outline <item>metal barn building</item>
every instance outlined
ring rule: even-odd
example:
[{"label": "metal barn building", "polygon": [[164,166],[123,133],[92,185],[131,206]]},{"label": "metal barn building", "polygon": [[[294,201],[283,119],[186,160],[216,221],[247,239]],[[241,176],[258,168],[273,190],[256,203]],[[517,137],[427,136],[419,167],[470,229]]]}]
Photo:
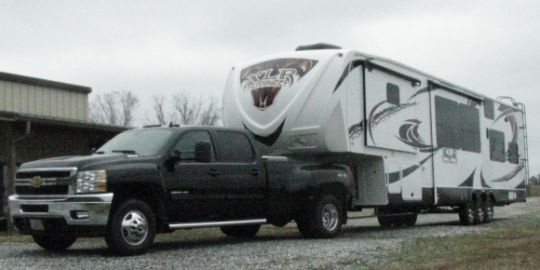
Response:
[{"label": "metal barn building", "polygon": [[24,76],[0,72],[0,182],[1,206],[6,207],[6,195],[12,193],[15,171],[18,165],[25,162],[46,157],[68,155],[89,154],[94,147],[98,147],[112,137],[126,128],[121,127],[91,123],[88,118],[88,98],[91,88],[87,87]]}]

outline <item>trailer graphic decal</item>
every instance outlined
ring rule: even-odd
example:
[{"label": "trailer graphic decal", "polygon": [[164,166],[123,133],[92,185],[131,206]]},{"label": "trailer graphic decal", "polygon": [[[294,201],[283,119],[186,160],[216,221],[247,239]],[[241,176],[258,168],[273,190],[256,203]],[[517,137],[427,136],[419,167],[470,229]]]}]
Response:
[{"label": "trailer graphic decal", "polygon": [[519,165],[513,170],[507,174],[503,176],[496,179],[492,180],[492,182],[505,182],[510,180],[516,176],[524,167],[523,165]]},{"label": "trailer graphic decal", "polygon": [[249,131],[254,137],[256,140],[264,144],[264,145],[271,146],[275,143],[281,134],[282,131],[284,126],[285,122],[286,119],[284,119],[278,128],[268,136],[262,136],[257,134],[252,131],[243,123],[242,123],[245,129]]},{"label": "trailer graphic decal", "polygon": [[418,130],[419,126],[422,122],[416,119],[407,119],[404,124],[400,126],[399,131],[399,136],[395,137],[404,143],[413,147],[417,149],[421,152],[427,152],[431,151],[431,145],[427,145],[423,140],[419,134]]},{"label": "trailer graphic decal", "polygon": [[471,187],[471,188],[473,187],[474,177],[476,170],[477,169],[474,169],[470,176],[458,186],[461,187]]},{"label": "trailer graphic decal", "polygon": [[288,58],[284,59],[278,59],[262,62],[245,68],[241,71],[240,78],[241,87],[245,91],[251,91],[254,106],[263,111],[273,104],[274,100],[282,88],[288,86],[292,85],[306,74],[317,64],[318,60],[295,58]]},{"label": "trailer graphic decal", "polygon": [[374,145],[376,145],[375,141],[373,137],[372,129],[389,117],[394,114],[406,108],[416,105],[416,102],[409,103],[405,103],[398,105],[392,105],[388,107],[377,113],[374,112],[381,106],[387,102],[386,100],[380,102],[373,107],[369,114],[368,124],[368,130],[370,138]]},{"label": "trailer graphic decal", "polygon": [[[438,152],[439,149],[434,149],[433,153],[429,155],[425,158],[419,162],[419,165],[413,165],[404,169],[400,171],[391,172],[386,174],[389,182],[391,184],[396,182],[406,177],[411,174],[423,165]],[[400,175],[402,176],[400,179]]]}]

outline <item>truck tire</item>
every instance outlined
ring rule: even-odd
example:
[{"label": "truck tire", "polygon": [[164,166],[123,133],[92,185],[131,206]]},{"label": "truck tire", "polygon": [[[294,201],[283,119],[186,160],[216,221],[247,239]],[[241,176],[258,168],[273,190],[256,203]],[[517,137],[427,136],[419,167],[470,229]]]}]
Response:
[{"label": "truck tire", "polygon": [[401,220],[403,225],[408,226],[414,226],[416,223],[418,214],[416,213],[412,213],[414,214],[408,214],[401,216]]},{"label": "truck tire", "polygon": [[377,216],[378,222],[382,228],[389,228],[395,225],[394,217],[392,216]]},{"label": "truck tire", "polygon": [[484,205],[485,222],[488,223],[494,220],[494,204],[492,199],[490,198],[489,197]]},{"label": "truck tire", "polygon": [[153,213],[150,207],[143,201],[135,199],[129,199],[119,204],[113,211],[111,215],[105,237],[108,247],[114,252],[121,255],[132,255],[141,254],[145,252],[153,242],[156,232],[156,221]]},{"label": "truck tire", "polygon": [[61,251],[66,249],[72,245],[76,241],[77,237],[75,235],[69,234],[40,234],[36,235],[31,235],[36,244],[45,249],[51,251]]},{"label": "truck tire", "polygon": [[342,203],[333,195],[329,194],[322,196],[315,200],[311,206],[296,220],[300,233],[306,238],[333,238],[339,234],[341,230],[343,219]]},{"label": "truck tire", "polygon": [[459,212],[460,224],[462,225],[466,225],[466,226],[474,224],[475,220],[475,214],[472,201],[470,201],[460,206]]},{"label": "truck tire", "polygon": [[485,204],[484,200],[480,199],[478,199],[473,203],[474,215],[474,223],[475,225],[485,223],[485,211],[484,213],[485,208]]},{"label": "truck tire", "polygon": [[220,227],[221,231],[226,235],[231,237],[242,238],[251,238],[255,236],[258,232],[261,226],[262,225],[244,225],[240,226],[224,226]]}]

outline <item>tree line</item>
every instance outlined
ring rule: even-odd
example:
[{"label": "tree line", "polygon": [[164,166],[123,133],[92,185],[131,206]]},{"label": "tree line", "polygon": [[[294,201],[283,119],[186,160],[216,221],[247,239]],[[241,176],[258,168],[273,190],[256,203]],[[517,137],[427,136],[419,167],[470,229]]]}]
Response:
[{"label": "tree line", "polygon": [[194,95],[182,90],[169,96],[158,94],[152,96],[152,106],[151,111],[145,112],[144,119],[136,119],[140,103],[138,96],[131,91],[114,91],[95,95],[90,102],[89,115],[90,121],[97,123],[131,127],[138,123],[144,125],[166,125],[170,123],[182,125],[218,125],[220,118],[220,104],[217,98],[211,96],[206,98],[201,95]]}]

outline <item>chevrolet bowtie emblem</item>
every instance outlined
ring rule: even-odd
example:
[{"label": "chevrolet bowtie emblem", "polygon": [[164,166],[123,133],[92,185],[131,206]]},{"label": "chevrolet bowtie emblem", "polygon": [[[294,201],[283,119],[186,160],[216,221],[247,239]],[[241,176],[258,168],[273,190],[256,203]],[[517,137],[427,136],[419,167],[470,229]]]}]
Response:
[{"label": "chevrolet bowtie emblem", "polygon": [[39,188],[43,183],[43,179],[39,176],[35,176],[37,177],[32,178],[31,182],[31,186],[34,188]]}]

